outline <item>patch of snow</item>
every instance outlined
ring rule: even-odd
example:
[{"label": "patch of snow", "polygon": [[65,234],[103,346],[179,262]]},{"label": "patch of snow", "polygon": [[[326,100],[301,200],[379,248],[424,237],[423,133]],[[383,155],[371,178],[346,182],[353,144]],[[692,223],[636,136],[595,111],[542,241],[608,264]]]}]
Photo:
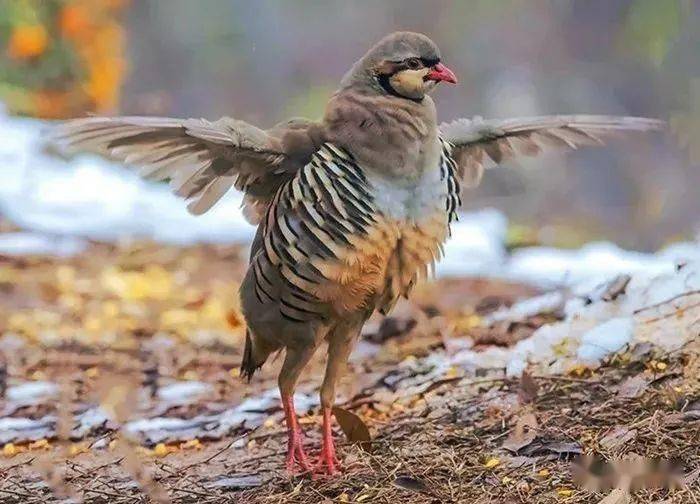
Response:
[{"label": "patch of snow", "polygon": [[[230,408],[216,414],[200,415],[187,419],[172,417],[160,417],[137,419],[127,422],[123,429],[128,435],[139,438],[149,443],[155,443],[166,441],[192,439],[196,437],[205,437],[220,438],[239,428],[244,424],[248,427],[255,427],[261,425],[274,409],[281,408],[278,389],[274,388],[267,390],[261,394],[247,399],[234,408]],[[301,392],[297,392],[294,397],[296,409],[301,415],[320,404],[315,394],[305,394]]]},{"label": "patch of snow", "polygon": [[187,402],[196,399],[205,394],[211,393],[213,391],[213,387],[209,384],[197,381],[182,381],[169,384],[163,386],[158,389],[157,394],[158,398],[170,402]]},{"label": "patch of snow", "polygon": [[18,403],[27,403],[49,398],[57,397],[59,390],[58,384],[46,381],[32,381],[9,387],[6,393],[6,400]]},{"label": "patch of snow", "polygon": [[[518,342],[511,348],[490,347],[478,353],[468,347],[448,356],[449,362],[470,372],[480,369],[504,369],[509,376],[517,376],[529,366],[533,366],[546,373],[562,373],[575,364],[595,365],[601,360],[635,343],[650,342],[666,350],[673,350],[698,337],[700,314],[700,262],[691,262],[682,267],[650,278],[648,272],[634,273],[625,291],[612,301],[592,295],[572,298],[565,304],[565,320],[542,326],[529,337]],[[500,312],[498,319],[521,317],[522,305],[515,304],[514,313]],[[537,307],[542,301],[538,300],[532,304]],[[593,293],[600,290],[598,285]]]},{"label": "patch of snow", "polygon": [[521,322],[532,316],[543,314],[555,313],[563,309],[565,305],[565,296],[563,292],[559,291],[554,291],[517,302],[508,308],[502,308],[489,315],[485,318],[484,322],[489,325],[499,322],[507,321],[512,322]]},{"label": "patch of snow", "polygon": [[503,275],[508,278],[540,285],[585,285],[591,287],[620,274],[630,274],[643,275],[648,278],[673,271],[676,264],[674,258],[623,250],[616,245],[606,242],[589,243],[578,250],[564,250],[546,247],[534,247],[517,250],[513,253],[504,268]]},{"label": "patch of snow", "polygon": [[630,317],[618,317],[607,321],[597,326],[583,334],[581,338],[581,344],[577,351],[577,355],[580,360],[584,362],[597,362],[608,355],[621,349],[631,341],[634,331],[635,321]]},{"label": "patch of snow", "polygon": [[25,441],[31,441],[48,437],[48,433],[53,432],[55,421],[55,417],[51,416],[48,416],[38,419],[7,417],[0,418],[0,444],[4,444],[10,442],[14,442],[18,440]]},{"label": "patch of snow", "polygon": [[86,247],[86,242],[78,238],[67,236],[50,235],[34,232],[15,232],[0,234],[0,254],[17,256],[24,255],[51,255],[61,257],[68,257],[82,252]]},{"label": "patch of snow", "polygon": [[478,211],[460,214],[459,221],[453,223],[451,237],[445,245],[445,256],[436,264],[436,276],[471,275],[480,275],[497,271],[501,269],[506,258],[506,250],[505,245],[508,223],[507,219],[503,213],[494,209],[485,209]]}]

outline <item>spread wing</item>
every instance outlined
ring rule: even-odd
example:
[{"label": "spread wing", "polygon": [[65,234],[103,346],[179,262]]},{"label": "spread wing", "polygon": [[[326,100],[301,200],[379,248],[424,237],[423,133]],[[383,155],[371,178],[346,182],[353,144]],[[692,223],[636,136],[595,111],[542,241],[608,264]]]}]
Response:
[{"label": "spread wing", "polygon": [[443,123],[440,127],[442,137],[454,146],[452,155],[457,164],[458,172],[463,186],[470,187],[478,185],[484,170],[518,156],[534,156],[543,152],[561,149],[574,150],[581,146],[603,144],[603,139],[615,134],[634,131],[647,131],[664,129],[665,122],[646,118],[588,115],[561,115],[495,120],[485,120],[479,117],[471,119],[459,119],[449,123]]},{"label": "spread wing", "polygon": [[215,121],[134,116],[107,118],[94,117],[67,121],[58,126],[53,138],[71,149],[89,151],[139,168],[140,175],[145,179],[169,182],[173,192],[189,201],[188,210],[197,215],[206,212],[233,186],[245,193],[244,212],[251,221],[256,223],[280,186],[290,179],[303,163],[303,159],[285,151],[283,137],[286,131],[293,131],[297,135],[312,123],[297,119],[286,128],[284,123],[267,132],[243,121],[225,117]]}]

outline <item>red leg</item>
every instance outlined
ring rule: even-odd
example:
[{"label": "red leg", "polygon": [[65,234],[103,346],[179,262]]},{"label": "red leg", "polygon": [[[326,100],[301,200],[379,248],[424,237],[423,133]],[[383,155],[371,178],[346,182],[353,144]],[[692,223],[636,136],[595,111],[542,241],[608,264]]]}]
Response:
[{"label": "red leg", "polygon": [[298,463],[302,470],[307,473],[312,470],[307,456],[303,448],[302,435],[301,430],[298,424],[292,396],[283,396],[282,399],[288,433],[288,450],[286,460],[287,471],[293,472],[296,463]]},{"label": "red leg", "polygon": [[323,415],[322,438],[322,444],[321,451],[319,455],[319,459],[315,467],[315,472],[325,474],[332,475],[339,471],[339,462],[336,455],[331,426],[332,426],[332,415],[331,408],[323,406],[322,411]]}]

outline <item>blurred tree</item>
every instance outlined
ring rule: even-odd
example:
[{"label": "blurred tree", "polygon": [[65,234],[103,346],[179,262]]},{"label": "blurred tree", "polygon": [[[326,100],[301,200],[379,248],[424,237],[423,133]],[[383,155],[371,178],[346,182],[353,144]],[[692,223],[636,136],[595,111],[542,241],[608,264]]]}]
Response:
[{"label": "blurred tree", "polygon": [[125,69],[124,46],[124,32],[119,18],[130,0],[1,0],[0,6],[0,100],[4,101],[10,112],[45,118],[58,118],[79,115],[89,111],[102,113],[115,112]]}]

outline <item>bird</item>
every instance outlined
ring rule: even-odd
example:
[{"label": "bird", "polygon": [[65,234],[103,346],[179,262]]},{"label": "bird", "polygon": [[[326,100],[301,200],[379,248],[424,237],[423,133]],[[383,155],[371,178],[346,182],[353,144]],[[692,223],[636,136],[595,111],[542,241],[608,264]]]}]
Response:
[{"label": "bird", "polygon": [[[341,471],[332,434],[335,387],[364,324],[375,311],[385,314],[422,279],[428,277],[442,254],[466,188],[477,186],[485,170],[519,156],[534,156],[546,151],[602,144],[606,137],[625,132],[661,130],[665,123],[658,119],[596,115],[559,115],[491,120],[475,117],[439,124],[432,92],[440,83],[457,84],[457,76],[443,61],[438,45],[424,34],[397,31],[381,39],[351,66],[328,101],[322,119],[290,118],[266,130],[229,116],[216,120],[149,117],[89,117],[65,121],[58,126],[54,137],[68,148],[96,153],[137,168],[144,179],[168,182],[174,193],[188,201],[187,207],[195,216],[208,211],[231,187],[243,193],[242,213],[257,228],[239,295],[247,328],[240,372],[249,380],[274,352],[285,350],[278,383],[288,436],[286,464],[288,470],[330,475]],[[327,343],[327,362],[320,389],[321,443],[316,464],[307,454],[293,399],[299,376],[319,347]]]}]

